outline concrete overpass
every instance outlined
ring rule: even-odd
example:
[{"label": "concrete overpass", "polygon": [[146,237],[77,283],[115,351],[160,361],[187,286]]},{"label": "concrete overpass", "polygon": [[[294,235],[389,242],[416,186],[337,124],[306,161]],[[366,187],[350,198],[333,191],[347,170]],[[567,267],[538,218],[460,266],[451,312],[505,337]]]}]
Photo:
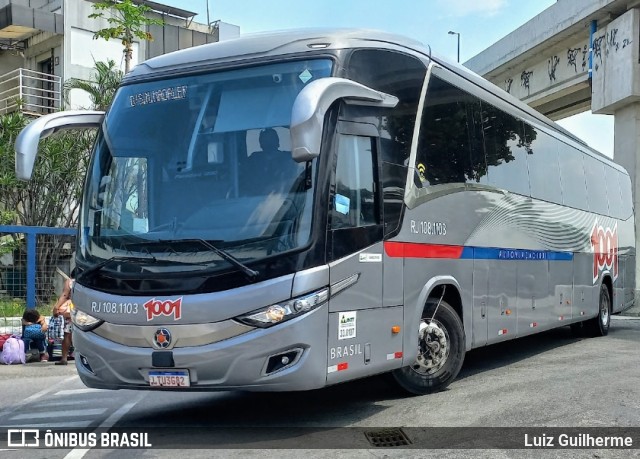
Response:
[{"label": "concrete overpass", "polygon": [[[625,86],[640,80],[631,78],[633,70],[638,68],[638,39],[637,16],[640,0],[632,2],[628,0],[559,0],[555,4],[513,32],[465,63],[468,67],[551,118],[556,120],[590,109],[598,113],[614,114],[615,108],[610,106],[633,94],[618,94],[615,87],[608,87],[610,94],[605,94],[605,78],[618,80],[626,76]],[[593,75],[593,95],[590,81]]]},{"label": "concrete overpass", "polygon": [[[468,61],[464,65],[496,84],[552,119],[556,120],[588,110],[598,114],[614,114],[614,160],[629,171],[633,185],[635,209],[640,209],[640,73],[640,0],[558,0],[554,5]],[[640,257],[636,257],[636,311],[640,305]],[[640,219],[636,217],[636,246],[640,248]]]}]

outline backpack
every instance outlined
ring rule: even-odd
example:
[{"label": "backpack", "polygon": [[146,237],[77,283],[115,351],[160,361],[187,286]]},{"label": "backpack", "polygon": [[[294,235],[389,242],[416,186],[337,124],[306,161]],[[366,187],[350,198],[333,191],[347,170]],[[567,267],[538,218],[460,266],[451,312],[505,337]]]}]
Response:
[{"label": "backpack", "polygon": [[0,356],[0,363],[7,364],[7,365],[14,364],[25,363],[26,361],[24,345],[24,341],[18,337],[13,335],[6,340],[2,348],[2,352]]}]

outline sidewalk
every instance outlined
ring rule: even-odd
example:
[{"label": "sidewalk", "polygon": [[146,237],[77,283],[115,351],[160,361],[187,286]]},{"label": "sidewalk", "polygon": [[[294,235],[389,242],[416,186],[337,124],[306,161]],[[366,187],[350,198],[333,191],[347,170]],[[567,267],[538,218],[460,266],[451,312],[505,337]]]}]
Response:
[{"label": "sidewalk", "polygon": [[628,309],[622,313],[622,316],[631,317],[640,319],[640,305],[636,299],[636,303],[632,308]]},{"label": "sidewalk", "polygon": [[74,361],[69,361],[68,365],[57,365],[53,362],[37,362],[22,364],[4,365],[0,364],[0,381],[7,380],[11,380],[15,378],[19,375],[21,377],[30,377],[39,378],[53,376],[73,375],[77,374],[76,366]]}]

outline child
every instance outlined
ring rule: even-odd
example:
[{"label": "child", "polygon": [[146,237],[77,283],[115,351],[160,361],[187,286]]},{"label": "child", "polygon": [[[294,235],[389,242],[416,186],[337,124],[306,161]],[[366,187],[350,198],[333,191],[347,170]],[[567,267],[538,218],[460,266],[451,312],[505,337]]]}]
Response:
[{"label": "child", "polygon": [[22,338],[25,343],[25,349],[29,350],[31,341],[35,344],[40,354],[40,361],[47,361],[46,347],[45,343],[47,338],[45,334],[48,328],[44,317],[40,315],[38,311],[34,309],[26,309],[22,318],[23,330],[23,334]]},{"label": "child", "polygon": [[48,327],[48,332],[47,332],[49,344],[47,350],[49,356],[49,360],[53,360],[54,354],[54,349],[62,344],[64,336],[65,321],[64,316],[60,313],[59,308],[54,308],[53,313],[49,320]]}]

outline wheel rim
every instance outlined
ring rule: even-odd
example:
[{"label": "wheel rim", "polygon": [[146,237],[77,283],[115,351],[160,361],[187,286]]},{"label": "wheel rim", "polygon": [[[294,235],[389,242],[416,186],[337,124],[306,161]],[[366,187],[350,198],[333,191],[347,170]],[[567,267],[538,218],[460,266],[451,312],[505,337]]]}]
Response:
[{"label": "wheel rim", "polygon": [[450,348],[450,341],[447,329],[438,321],[434,319],[428,321],[424,319],[420,323],[418,354],[417,359],[411,367],[413,371],[421,375],[430,375],[440,370],[444,365],[448,359]]},{"label": "wheel rim", "polygon": [[609,306],[610,302],[609,298],[604,289],[600,293],[600,315],[601,323],[604,328],[608,327],[609,321]]}]

